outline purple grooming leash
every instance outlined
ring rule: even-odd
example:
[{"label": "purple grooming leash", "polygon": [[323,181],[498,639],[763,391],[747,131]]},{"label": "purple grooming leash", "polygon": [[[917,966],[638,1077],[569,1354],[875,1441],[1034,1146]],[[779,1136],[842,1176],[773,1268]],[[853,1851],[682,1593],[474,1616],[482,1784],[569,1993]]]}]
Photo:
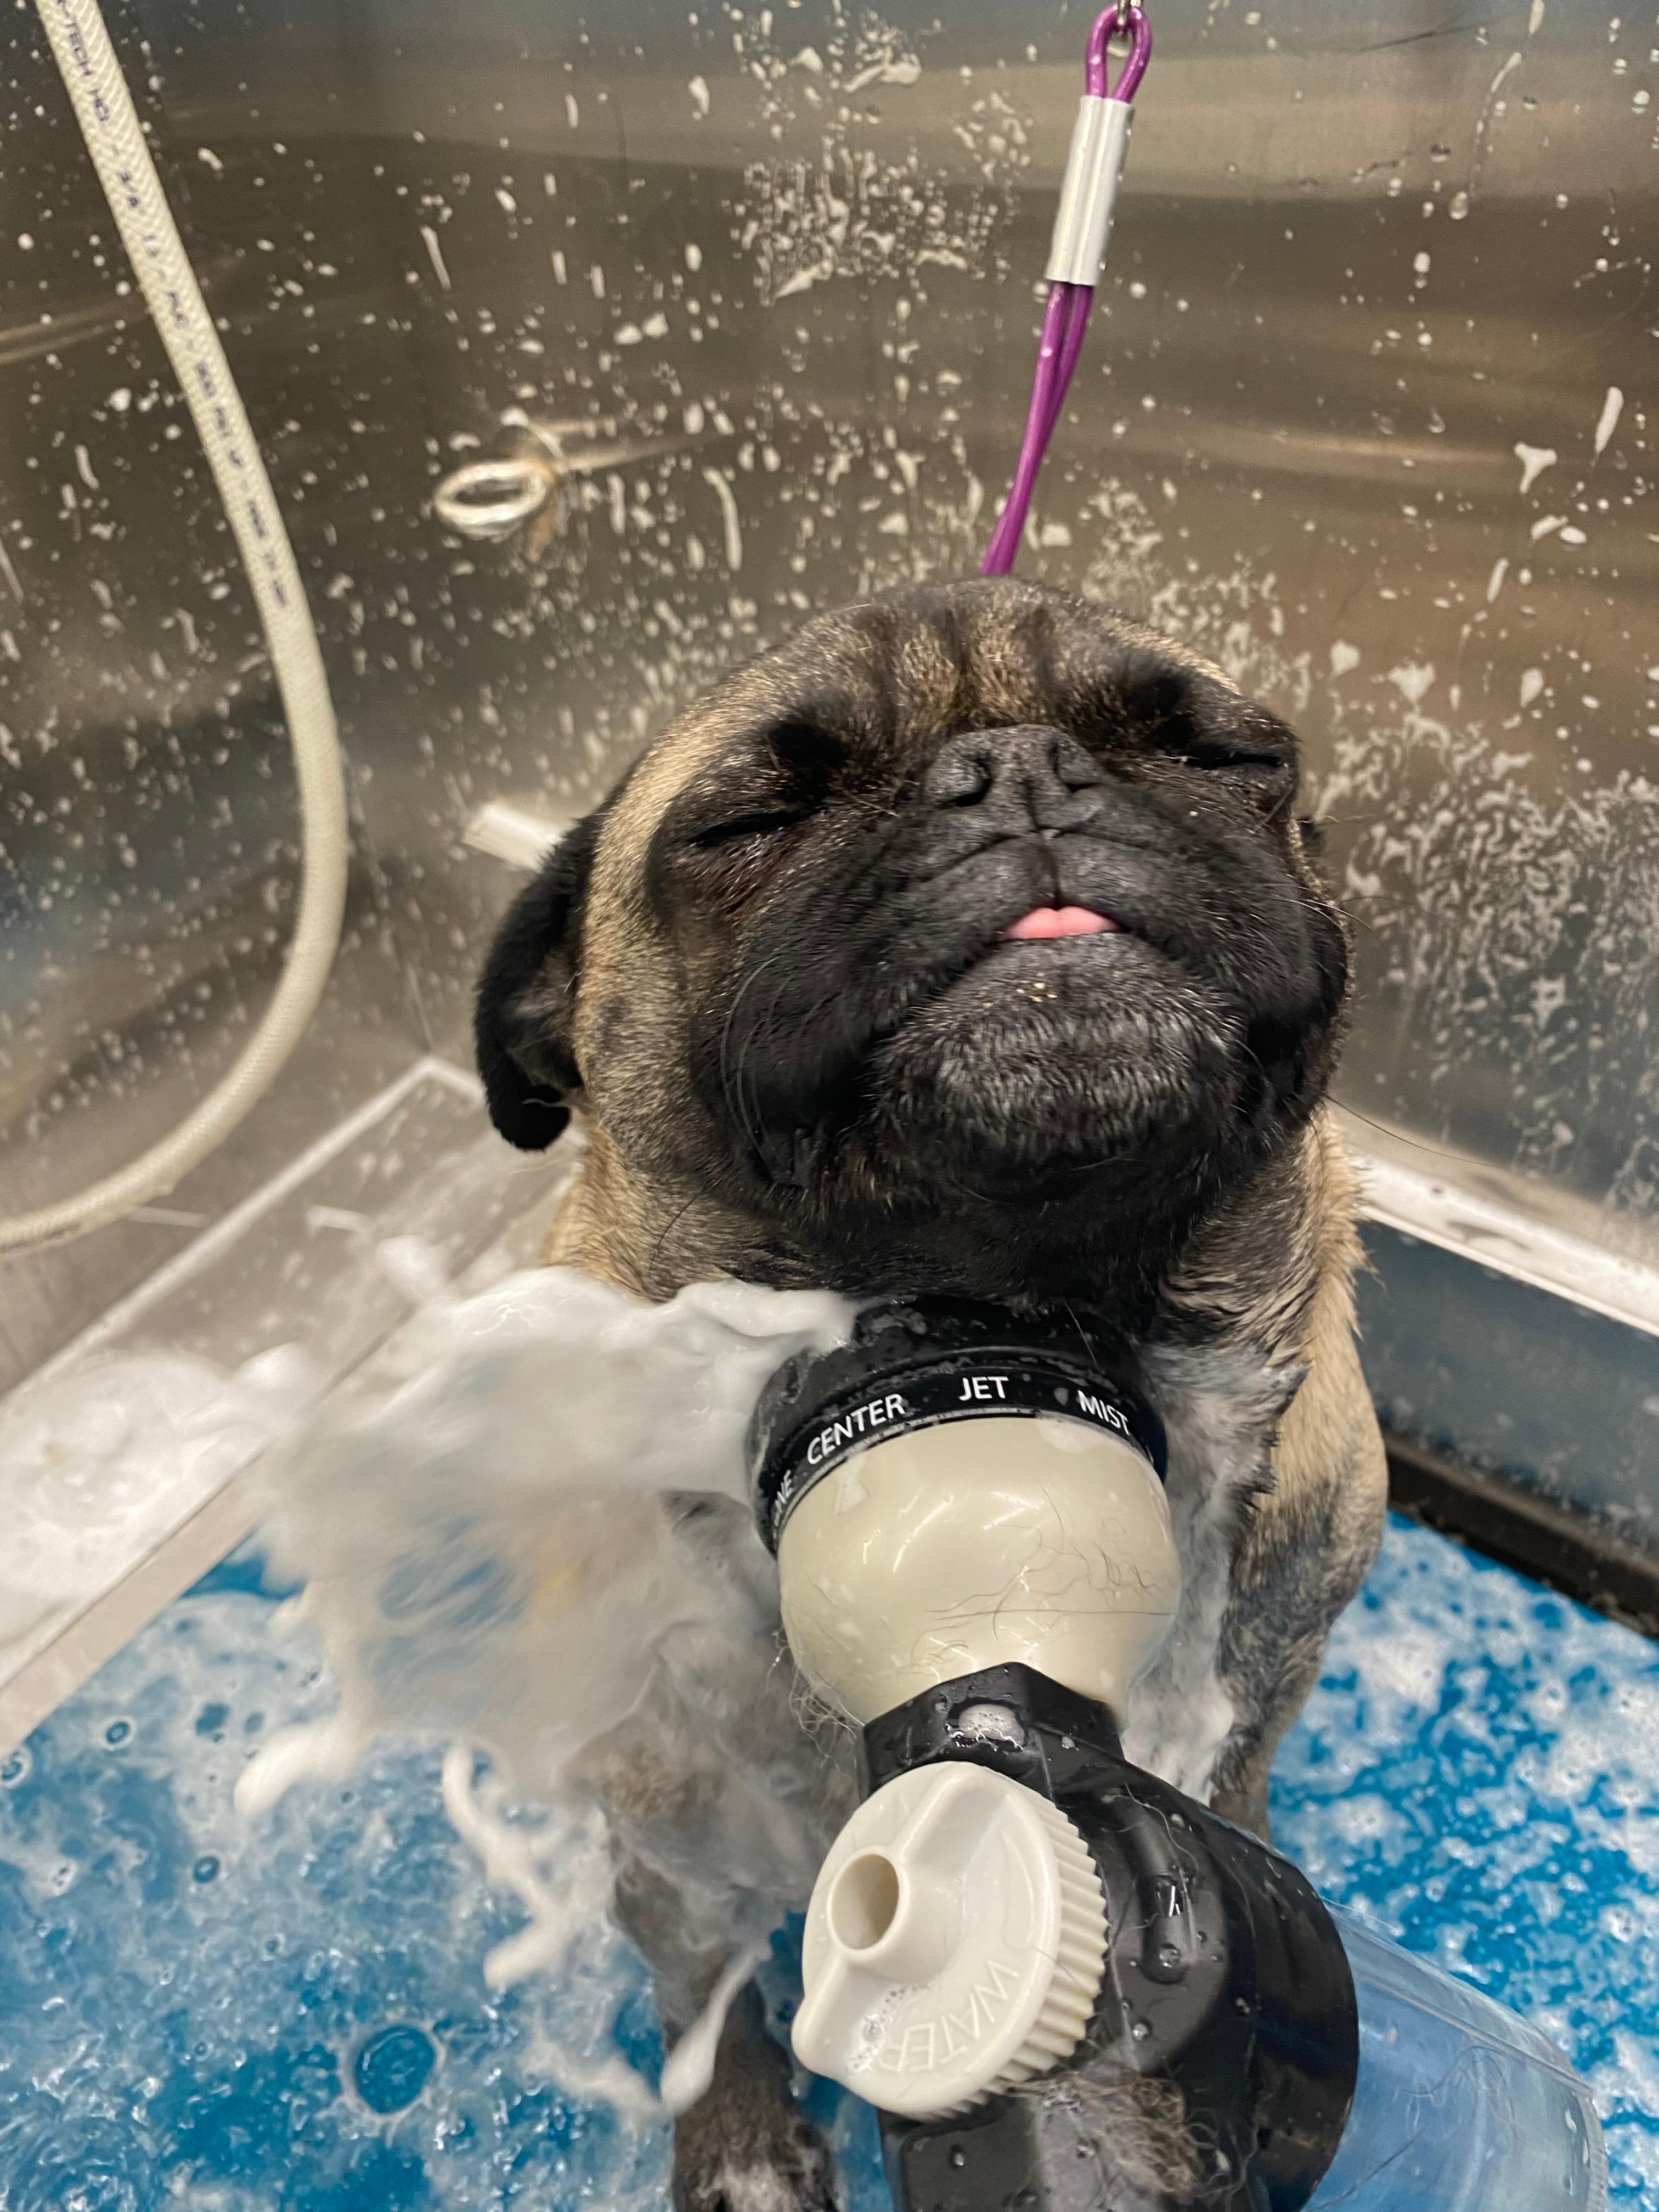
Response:
[{"label": "purple grooming leash", "polygon": [[[1047,269],[1050,286],[1023,442],[1006,505],[980,565],[983,575],[1006,575],[1012,568],[1038,472],[1056,426],[1081,347],[1110,231],[1113,210],[1131,125],[1133,97],[1145,74],[1152,48],[1150,26],[1139,0],[1114,0],[1092,25],[1086,50],[1085,86],[1072,139]],[[1109,40],[1120,34],[1127,36],[1131,48],[1116,85],[1108,89],[1107,58]]]}]

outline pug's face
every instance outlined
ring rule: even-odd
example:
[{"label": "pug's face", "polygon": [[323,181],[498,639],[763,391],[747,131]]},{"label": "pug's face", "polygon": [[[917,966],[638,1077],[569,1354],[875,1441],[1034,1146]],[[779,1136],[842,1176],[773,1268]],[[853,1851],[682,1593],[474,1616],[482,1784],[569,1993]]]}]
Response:
[{"label": "pug's face", "polygon": [[1154,1274],[1200,1213],[1291,1142],[1323,1090],[1348,981],[1344,932],[1305,847],[1292,734],[1196,658],[1074,596],[1012,581],[979,580],[902,591],[814,619],[779,650],[740,671],[653,743],[607,805],[566,839],[506,921],[479,990],[479,1056],[496,1126],[516,1144],[546,1144],[576,1103],[604,1132],[641,1208],[700,1206],[753,1225],[749,1272],[860,1291],[945,1289],[987,1297],[1091,1297],[1105,1273]]}]

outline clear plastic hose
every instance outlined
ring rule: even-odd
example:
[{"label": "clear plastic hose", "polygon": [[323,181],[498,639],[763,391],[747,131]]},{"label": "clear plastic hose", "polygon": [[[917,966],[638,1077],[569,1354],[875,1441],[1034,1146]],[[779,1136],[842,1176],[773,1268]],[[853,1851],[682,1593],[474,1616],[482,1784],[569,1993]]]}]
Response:
[{"label": "clear plastic hose", "polygon": [[289,538],[240,396],[173,221],[96,0],[38,0],[39,10],[89,153],[137,276],[184,392],[252,587],[286,715],[295,769],[302,831],[303,879],[296,927],[280,983],[253,1036],[226,1077],[163,1140],[120,1170],[70,1197],[0,1222],[0,1254],[65,1240],[110,1222],[168,1191],[238,1125],[283,1067],[320,1000],[337,947],[347,878],[348,842],[344,783],[336,723],[316,635]]}]

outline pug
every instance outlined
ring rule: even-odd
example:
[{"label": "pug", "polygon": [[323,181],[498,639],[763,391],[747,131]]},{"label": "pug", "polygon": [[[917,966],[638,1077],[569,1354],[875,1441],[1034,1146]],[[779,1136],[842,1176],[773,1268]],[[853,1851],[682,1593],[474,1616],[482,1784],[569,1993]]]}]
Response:
[{"label": "pug", "polygon": [[[1076,594],[1007,579],[902,588],[808,620],[787,642],[738,670],[653,741],[605,802],[565,836],[507,914],[480,980],[476,1042],[491,1118],[513,1145],[539,1151],[579,1115],[587,1142],[545,1254],[655,1301],[701,1278],[834,1289],[853,1298],[937,1291],[1067,1316],[1130,1346],[1169,1433],[1168,1492],[1185,1577],[1176,1632],[1124,1717],[1128,1755],[1264,1835],[1270,1762],[1315,1680],[1329,1631],[1376,1553],[1385,1511],[1384,1453],[1354,1345],[1355,1186],[1323,1105],[1352,990],[1348,933],[1321,872],[1292,732],[1195,653]],[[726,2014],[706,2091],[676,2123],[674,2200],[689,2212],[772,2212],[834,2203],[830,2157],[799,2110],[752,1984]],[[668,2045],[690,2033],[730,1959],[678,1896],[666,1850],[622,1869],[621,1908],[653,1969]],[[601,1788],[683,1813],[699,1789],[672,1776],[672,1732],[657,1726],[606,1767]],[[821,1763],[823,1832],[850,1802],[844,1765],[785,1700],[803,1760]]]}]

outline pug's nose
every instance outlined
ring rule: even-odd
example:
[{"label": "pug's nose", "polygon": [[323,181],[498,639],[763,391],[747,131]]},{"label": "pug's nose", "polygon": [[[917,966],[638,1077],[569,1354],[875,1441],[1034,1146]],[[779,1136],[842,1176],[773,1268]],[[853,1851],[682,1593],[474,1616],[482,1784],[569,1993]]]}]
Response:
[{"label": "pug's nose", "polygon": [[947,741],[930,767],[924,787],[927,798],[940,809],[981,808],[1014,826],[1060,827],[1075,811],[1066,804],[1077,793],[1102,786],[1107,778],[1087,750],[1070,734],[1052,727],[1040,726],[966,732]]}]

